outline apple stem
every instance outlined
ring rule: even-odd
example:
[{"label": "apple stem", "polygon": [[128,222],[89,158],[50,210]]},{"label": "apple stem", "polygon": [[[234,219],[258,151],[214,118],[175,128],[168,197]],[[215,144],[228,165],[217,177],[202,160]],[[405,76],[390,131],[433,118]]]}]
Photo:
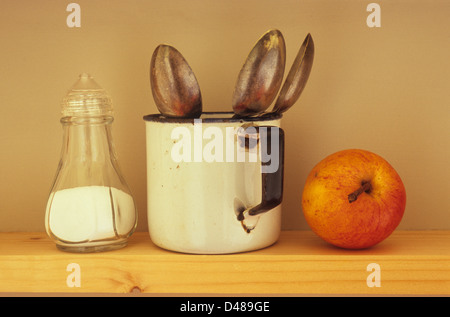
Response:
[{"label": "apple stem", "polygon": [[361,186],[355,191],[348,195],[349,204],[357,200],[358,196],[364,192],[368,193],[372,190],[372,186],[370,182],[371,181],[362,181],[361,184]]}]

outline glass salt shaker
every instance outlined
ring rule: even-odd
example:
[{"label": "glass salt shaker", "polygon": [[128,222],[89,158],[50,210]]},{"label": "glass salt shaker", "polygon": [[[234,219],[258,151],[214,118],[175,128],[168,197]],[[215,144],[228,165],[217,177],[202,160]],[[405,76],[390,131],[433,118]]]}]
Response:
[{"label": "glass salt shaker", "polygon": [[106,93],[89,74],[83,73],[64,99],[62,106],[62,117],[60,121],[63,127],[63,142],[61,156],[46,208],[45,223],[47,234],[55,242],[58,249],[71,252],[95,252],[113,250],[126,246],[128,239],[135,230],[137,221],[137,212],[134,199],[119,167],[111,131],[113,119],[113,112],[111,100]]}]

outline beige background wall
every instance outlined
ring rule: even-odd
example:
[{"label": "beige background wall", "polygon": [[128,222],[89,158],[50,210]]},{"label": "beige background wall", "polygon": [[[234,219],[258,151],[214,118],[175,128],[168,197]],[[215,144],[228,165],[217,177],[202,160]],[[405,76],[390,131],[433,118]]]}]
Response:
[{"label": "beige background wall", "polygon": [[283,229],[308,229],[301,211],[300,198],[306,176],[311,168],[329,153],[348,148],[361,148],[373,151],[386,158],[397,169],[405,184],[408,196],[407,207],[400,229],[450,229],[450,92],[450,53],[450,1],[374,1],[381,6],[381,28],[369,28],[366,24],[368,1],[290,1],[286,0],[218,1],[197,0],[183,1],[154,0],[150,1],[86,0],[73,1],[81,5],[81,28],[69,28],[66,23],[68,1],[35,0],[31,1],[0,0],[0,231],[43,231],[45,207],[61,149],[60,101],[81,72],[90,72],[112,96],[116,113],[113,133],[121,166],[138,203],[140,220],[138,230],[146,231],[146,184],[144,115],[157,112],[151,93],[148,75],[151,55],[157,45],[164,42],[179,49],[191,65],[201,85],[205,111],[230,110],[231,95],[240,67],[256,40],[269,28],[279,28],[285,37],[287,48],[287,68],[291,65],[299,47],[308,32],[312,34],[316,47],[315,62],[309,82],[301,98],[282,120],[287,136]]}]

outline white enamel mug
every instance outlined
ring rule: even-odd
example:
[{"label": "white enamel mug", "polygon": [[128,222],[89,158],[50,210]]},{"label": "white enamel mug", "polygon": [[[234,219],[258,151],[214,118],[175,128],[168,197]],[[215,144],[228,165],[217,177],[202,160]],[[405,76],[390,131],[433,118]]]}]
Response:
[{"label": "white enamel mug", "polygon": [[147,210],[149,234],[153,242],[159,247],[178,252],[200,254],[221,254],[251,251],[269,246],[277,241],[281,228],[281,205],[283,189],[284,151],[284,131],[280,128],[281,114],[254,118],[237,118],[227,111],[215,113],[203,113],[199,119],[185,118],[167,118],[159,114],[145,116],[147,161]]}]

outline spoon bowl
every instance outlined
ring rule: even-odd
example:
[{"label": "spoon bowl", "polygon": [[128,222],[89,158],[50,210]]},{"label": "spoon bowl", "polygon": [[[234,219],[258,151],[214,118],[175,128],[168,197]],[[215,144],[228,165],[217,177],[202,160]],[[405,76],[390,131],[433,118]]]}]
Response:
[{"label": "spoon bowl", "polygon": [[150,70],[150,79],[153,97],[159,111],[166,117],[199,117],[202,112],[202,100],[200,88],[196,78],[191,68],[179,51],[170,45],[161,44],[155,50],[152,56]]},{"label": "spoon bowl", "polygon": [[238,76],[233,95],[232,104],[233,110],[237,116],[255,116],[261,114],[271,105],[277,94],[281,86],[284,73],[286,54],[285,41],[280,31],[273,29],[266,32],[257,42],[249,54]]},{"label": "spoon bowl", "polygon": [[305,87],[311,71],[314,58],[314,43],[311,35],[309,33],[302,44],[290,70],[284,83],[272,112],[282,113],[288,110],[298,99]]}]

